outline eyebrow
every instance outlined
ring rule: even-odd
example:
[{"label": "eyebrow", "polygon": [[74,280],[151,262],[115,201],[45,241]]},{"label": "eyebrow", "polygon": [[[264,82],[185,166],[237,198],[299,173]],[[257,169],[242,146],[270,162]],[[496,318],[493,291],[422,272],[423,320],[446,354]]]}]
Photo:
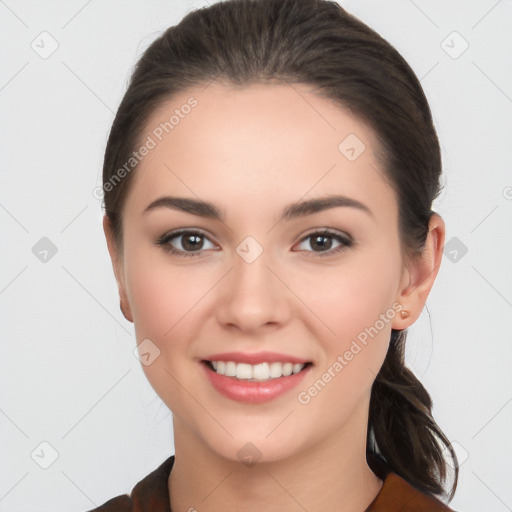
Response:
[{"label": "eyebrow", "polygon": [[[336,207],[351,207],[367,213],[374,218],[372,211],[363,203],[347,196],[337,195],[330,195],[325,197],[313,199],[305,201],[301,201],[287,205],[282,212],[282,217],[285,221],[305,216]],[[157,199],[150,204],[145,208],[144,213],[159,208],[165,207],[198,216],[223,221],[225,220],[225,215],[221,210],[211,203],[190,198],[165,196]]]}]

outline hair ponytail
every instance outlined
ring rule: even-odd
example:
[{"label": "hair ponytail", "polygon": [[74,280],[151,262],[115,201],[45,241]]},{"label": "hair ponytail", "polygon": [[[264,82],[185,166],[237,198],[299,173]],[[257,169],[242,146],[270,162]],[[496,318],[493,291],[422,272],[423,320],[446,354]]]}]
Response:
[{"label": "hair ponytail", "polygon": [[[371,395],[368,428],[367,453],[383,457],[394,472],[400,475],[419,490],[436,495],[446,495],[443,485],[447,477],[447,464],[443,456],[439,442],[445,446],[452,460],[453,468],[458,466],[457,457],[449,441],[432,417],[432,401],[428,392],[413,373],[404,363],[406,332],[393,330],[389,347],[385,360],[374,382]],[[453,499],[459,472],[455,472],[455,479],[448,499]]]}]

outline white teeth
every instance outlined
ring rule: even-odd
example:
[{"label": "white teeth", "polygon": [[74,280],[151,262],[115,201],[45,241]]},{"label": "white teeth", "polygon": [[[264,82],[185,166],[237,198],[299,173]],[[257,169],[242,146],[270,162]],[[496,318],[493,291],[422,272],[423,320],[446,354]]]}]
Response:
[{"label": "white teeth", "polygon": [[254,365],[243,363],[236,363],[232,361],[211,361],[212,366],[216,373],[236,378],[242,380],[261,381],[267,380],[298,373],[304,368],[305,364],[295,364],[288,362],[284,363],[278,362],[269,363],[265,362]]},{"label": "white teeth", "polygon": [[270,364],[270,377],[273,378],[277,378],[282,376],[282,363],[276,362],[274,362]]},{"label": "white teeth", "polygon": [[270,371],[269,364],[266,362],[252,366],[252,377],[257,380],[265,380],[269,379],[270,375]]},{"label": "white teeth", "polygon": [[252,378],[252,367],[250,364],[240,363],[236,365],[236,377],[239,379],[248,379]]},{"label": "white teeth", "polygon": [[285,363],[283,366],[283,374],[284,376],[288,376],[292,374],[293,368],[293,364],[291,363]]},{"label": "white teeth", "polygon": [[302,364],[294,364],[293,367],[292,372],[295,374],[299,372],[305,366]]},{"label": "white teeth", "polygon": [[229,361],[230,362],[226,362],[225,371],[224,375],[232,377],[236,376],[236,370],[237,366],[235,362]]}]

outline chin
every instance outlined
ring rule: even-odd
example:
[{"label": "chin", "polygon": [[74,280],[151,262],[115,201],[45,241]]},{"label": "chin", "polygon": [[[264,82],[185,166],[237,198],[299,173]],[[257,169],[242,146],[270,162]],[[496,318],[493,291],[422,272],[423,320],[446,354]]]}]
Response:
[{"label": "chin", "polygon": [[204,441],[212,452],[225,459],[234,462],[241,462],[250,468],[257,463],[269,463],[284,460],[297,455],[303,452],[305,439],[294,438],[294,433],[284,427],[279,433],[277,428],[273,433],[272,431],[279,422],[275,422],[271,428],[266,427],[269,423],[265,423],[265,427],[259,429],[252,425],[240,426],[236,429],[226,424],[226,428],[234,436],[231,438],[223,432],[211,437],[211,430],[207,432]]},{"label": "chin", "polygon": [[287,459],[298,453],[298,450],[294,450],[290,444],[284,445],[281,443],[270,442],[264,439],[243,440],[239,439],[228,443],[221,447],[217,446],[214,448],[218,455],[230,461],[244,464],[248,467],[252,467],[256,464],[269,463],[275,462]]}]

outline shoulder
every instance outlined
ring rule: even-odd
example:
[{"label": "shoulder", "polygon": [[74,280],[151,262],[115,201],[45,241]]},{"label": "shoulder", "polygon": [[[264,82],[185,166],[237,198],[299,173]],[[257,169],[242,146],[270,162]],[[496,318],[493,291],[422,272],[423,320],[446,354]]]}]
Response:
[{"label": "shoulder", "polygon": [[456,512],[447,505],[434,496],[419,491],[396,473],[391,472],[386,475],[383,485],[379,493],[374,500],[364,512],[389,512],[399,510],[402,512]]},{"label": "shoulder", "polygon": [[378,494],[364,512],[456,512],[434,495],[428,494],[419,490],[412,485],[405,479],[393,471],[385,459],[373,452],[368,452],[366,457],[371,470],[383,480],[383,484]]},{"label": "shoulder", "polygon": [[125,494],[112,498],[100,506],[87,512],[143,512],[157,511],[161,512],[170,511],[169,498],[167,485],[168,479],[174,460],[174,455],[168,458],[157,468],[145,477],[135,485],[130,495]]}]

